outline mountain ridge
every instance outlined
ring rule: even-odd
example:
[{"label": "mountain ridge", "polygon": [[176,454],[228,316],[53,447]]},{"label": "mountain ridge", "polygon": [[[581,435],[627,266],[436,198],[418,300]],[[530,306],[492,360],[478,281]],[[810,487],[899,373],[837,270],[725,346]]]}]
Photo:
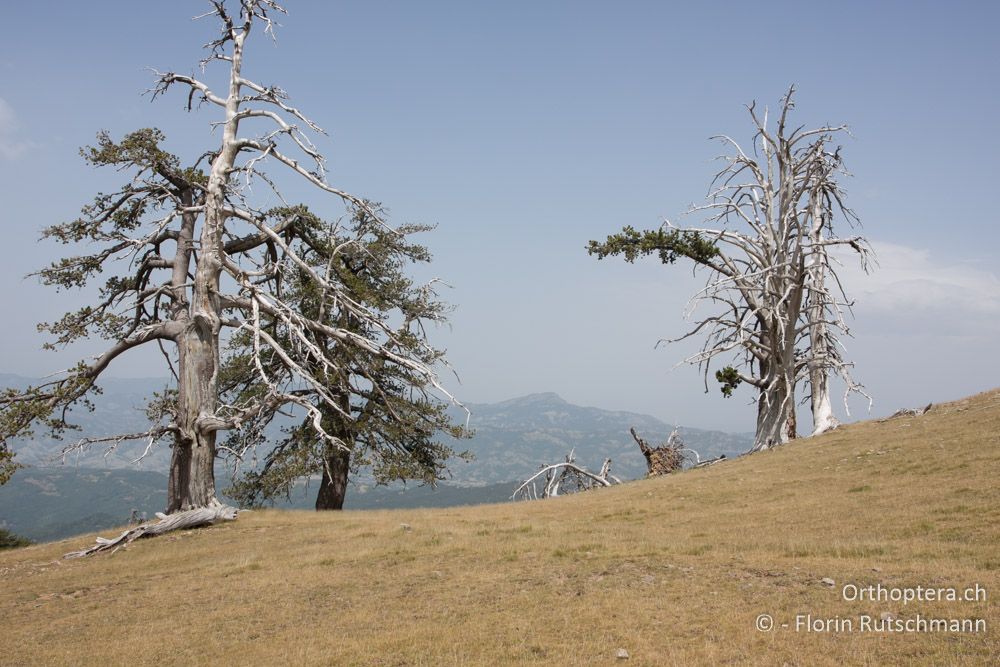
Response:
[{"label": "mountain ridge", "polygon": [[[456,451],[468,450],[476,457],[471,463],[455,459],[450,462],[451,483],[461,486],[482,486],[524,478],[544,464],[563,459],[572,449],[581,465],[599,467],[604,458],[612,457],[615,473],[624,478],[635,478],[645,475],[645,462],[628,431],[633,426],[650,442],[665,441],[673,428],[655,417],[624,411],[614,411],[572,404],[554,392],[538,392],[493,403],[469,403],[469,425],[476,433],[471,440],[447,440]],[[82,436],[100,437],[125,432],[142,432],[148,427],[142,407],[147,396],[165,386],[167,378],[107,378],[101,384],[103,393],[95,397],[95,411],[78,410],[70,414],[81,426],[80,432],[71,432],[61,441],[39,436],[31,440],[19,440],[14,443],[18,463],[49,467],[65,445]],[[91,446],[88,452],[67,454],[66,460],[80,467],[141,470],[164,472],[169,469],[170,448],[165,446],[155,447],[139,465],[132,463],[142,452],[143,444],[124,445],[110,452],[98,445]],[[705,457],[731,456],[747,451],[753,435],[682,427],[681,434],[687,444]],[[0,385],[22,386],[35,380],[16,375],[0,373]],[[454,421],[465,422],[467,414],[455,406],[452,410]],[[258,450],[258,458],[267,450]]]}]

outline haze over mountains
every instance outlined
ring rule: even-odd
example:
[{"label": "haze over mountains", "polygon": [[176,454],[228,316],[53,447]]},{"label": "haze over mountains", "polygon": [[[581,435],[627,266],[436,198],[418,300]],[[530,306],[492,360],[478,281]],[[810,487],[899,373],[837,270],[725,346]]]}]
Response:
[{"label": "haze over mountains", "polygon": [[[472,416],[470,422],[476,433],[467,448],[476,456],[472,463],[453,466],[455,481],[470,484],[480,484],[521,479],[541,465],[561,460],[573,449],[580,464],[598,469],[605,457],[612,457],[614,473],[626,480],[646,475],[646,463],[628,430],[634,426],[642,436],[652,442],[664,442],[673,428],[662,421],[648,415],[572,405],[553,393],[538,393],[493,404],[473,404],[469,406]],[[735,434],[681,427],[682,439],[704,458],[724,454],[731,456],[748,451],[754,434]]]},{"label": "haze over mountains", "polygon": [[[522,479],[543,464],[561,460],[573,449],[580,464],[598,468],[605,457],[612,457],[614,473],[623,478],[635,478],[645,475],[645,462],[629,433],[629,427],[635,427],[642,436],[653,443],[665,440],[673,427],[648,415],[572,405],[553,393],[537,393],[493,404],[469,404],[469,424],[476,432],[471,440],[450,442],[456,450],[469,450],[475,457],[472,462],[453,461],[451,483],[458,485],[482,485]],[[168,382],[164,379],[121,379],[111,378],[100,382],[103,392],[94,400],[95,410],[76,409],[71,420],[82,428],[77,432],[68,432],[62,441],[51,440],[40,429],[34,439],[17,441],[14,446],[18,463],[34,466],[52,466],[64,446],[84,436],[95,437],[145,431],[148,427],[144,412],[145,399],[154,391],[161,391]],[[165,473],[169,466],[170,449],[165,446],[157,446],[138,465],[132,462],[143,453],[145,442],[132,440],[106,455],[106,447],[95,443],[87,453],[68,455],[65,463],[88,468],[130,468]],[[753,434],[733,434],[689,428],[681,426],[681,434],[685,442],[704,457],[729,456],[747,451]],[[33,381],[17,375],[0,374],[0,386],[24,386]],[[461,409],[453,409],[455,421],[464,421],[467,415]]]},{"label": "haze over mountains", "polygon": [[[544,464],[562,460],[573,449],[579,464],[596,470],[607,456],[613,459],[613,472],[624,480],[645,476],[645,461],[628,432],[631,426],[652,443],[665,441],[672,427],[648,415],[572,405],[553,393],[538,393],[493,404],[469,404],[469,424],[476,431],[473,439],[451,443],[456,450],[469,450],[474,456],[472,461],[453,460],[450,467],[451,479],[432,490],[415,484],[375,487],[363,473],[357,477],[347,495],[347,509],[457,505],[506,501],[518,480],[523,480]],[[133,508],[151,515],[163,509],[170,450],[165,445],[155,449],[139,464],[132,463],[143,451],[145,442],[126,443],[105,457],[105,447],[96,444],[86,453],[67,456],[65,466],[59,465],[58,455],[64,445],[84,436],[96,437],[147,429],[143,407],[147,395],[166,386],[164,379],[110,379],[102,381],[103,393],[95,399],[95,411],[77,410],[74,418],[82,430],[69,433],[62,442],[41,436],[14,443],[18,462],[31,467],[18,472],[8,484],[0,487],[0,525],[36,540],[47,540],[123,524]],[[681,427],[682,438],[703,457],[732,456],[748,450],[753,434],[734,434]],[[303,484],[284,507],[312,507],[316,485]],[[23,386],[32,381],[19,376],[0,374],[0,386]],[[229,485],[229,473],[219,466],[216,482],[220,491]],[[454,409],[455,420],[464,421],[466,412]]]}]

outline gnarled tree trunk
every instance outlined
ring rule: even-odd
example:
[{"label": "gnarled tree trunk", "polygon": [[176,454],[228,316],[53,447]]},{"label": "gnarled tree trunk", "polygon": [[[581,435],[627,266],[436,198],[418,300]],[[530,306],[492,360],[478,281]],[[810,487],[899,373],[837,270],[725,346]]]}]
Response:
[{"label": "gnarled tree trunk", "polygon": [[[769,341],[768,349],[775,351],[780,358],[759,359],[758,410],[755,440],[751,451],[767,450],[797,437],[797,429],[795,407],[795,331],[796,321],[794,317],[787,316],[773,321],[763,318],[758,319],[761,330],[761,339]],[[796,313],[800,306],[801,289],[793,289],[787,297],[786,313]]]},{"label": "gnarled tree trunk", "polygon": [[178,339],[178,420],[179,434],[175,440],[168,486],[167,513],[207,506],[215,500],[214,464],[216,453],[216,412],[218,405],[219,342],[221,328],[220,276],[222,270],[223,238],[226,222],[230,215],[227,200],[227,189],[240,147],[238,135],[242,80],[241,71],[244,40],[248,34],[234,33],[229,82],[229,94],[225,101],[225,120],[221,148],[213,162],[206,189],[204,219],[200,237],[199,256],[194,282],[189,321]]},{"label": "gnarled tree trunk", "polygon": [[[334,393],[340,412],[334,412],[328,405],[320,410],[326,414],[324,420],[327,430],[339,439],[341,443],[329,442],[324,443],[323,475],[315,504],[316,511],[333,510],[342,510],[347,490],[354,437],[348,415],[351,415],[351,396],[347,378],[338,381],[340,388]],[[348,318],[345,314],[345,325]]]},{"label": "gnarled tree trunk", "polygon": [[760,389],[758,397],[758,411],[755,441],[751,451],[759,451],[766,450],[786,442],[796,437],[796,424],[794,406],[794,395],[785,379],[778,377],[772,387]]},{"label": "gnarled tree trunk", "polygon": [[834,415],[830,397],[830,380],[829,373],[830,365],[838,351],[833,349],[826,323],[826,305],[823,300],[823,287],[826,281],[827,253],[823,241],[822,230],[825,218],[819,197],[814,194],[812,205],[812,223],[809,240],[812,246],[808,276],[809,294],[807,298],[808,306],[807,315],[810,326],[809,332],[810,348],[812,358],[809,363],[809,380],[813,426],[812,434],[817,435],[837,428],[839,422]]},{"label": "gnarled tree trunk", "polygon": [[196,319],[181,336],[178,342],[179,356],[178,408],[177,421],[180,433],[174,441],[168,487],[167,514],[209,505],[215,497],[214,464],[215,459],[216,431],[202,428],[199,419],[202,415],[214,415],[217,398],[218,335]]},{"label": "gnarled tree trunk", "polygon": [[317,511],[326,510],[342,510],[346,494],[350,467],[350,452],[344,449],[333,447],[329,452],[326,458],[322,480],[316,500],[315,507]]}]

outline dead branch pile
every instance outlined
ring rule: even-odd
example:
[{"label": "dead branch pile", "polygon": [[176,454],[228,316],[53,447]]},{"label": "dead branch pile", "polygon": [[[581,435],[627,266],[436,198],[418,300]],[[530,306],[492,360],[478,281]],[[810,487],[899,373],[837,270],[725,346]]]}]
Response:
[{"label": "dead branch pile", "polygon": [[85,557],[95,553],[109,550],[113,553],[129,544],[136,539],[144,537],[153,537],[175,530],[193,528],[216,523],[225,520],[236,520],[239,509],[224,505],[216,501],[213,505],[167,515],[157,512],[158,521],[145,523],[125,531],[115,539],[109,539],[100,537],[96,539],[97,544],[89,548],[65,554],[63,558],[67,559]]},{"label": "dead branch pile", "polygon": [[715,464],[726,459],[725,454],[713,459],[702,460],[699,453],[685,444],[680,436],[679,428],[675,427],[664,445],[659,447],[651,447],[644,439],[639,436],[633,426],[630,431],[633,438],[637,443],[647,462],[648,477],[657,476],[667,474],[680,470],[689,462],[695,467],[703,467]]}]

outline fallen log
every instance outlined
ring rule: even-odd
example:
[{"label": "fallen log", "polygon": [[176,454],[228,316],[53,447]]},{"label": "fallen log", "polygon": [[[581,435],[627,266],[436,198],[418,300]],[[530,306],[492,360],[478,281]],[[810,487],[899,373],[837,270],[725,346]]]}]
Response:
[{"label": "fallen log", "polygon": [[198,527],[216,523],[220,521],[236,519],[239,509],[216,502],[208,507],[197,508],[168,515],[157,513],[158,520],[145,523],[125,531],[115,539],[96,537],[96,545],[82,550],[68,553],[63,556],[64,559],[79,558],[109,550],[113,553],[140,538],[157,536],[171,531]]},{"label": "fallen log", "polygon": [[920,416],[928,412],[933,407],[933,403],[929,403],[924,407],[920,409],[900,409],[888,417],[879,420],[879,424],[895,418],[906,416]]},{"label": "fallen log", "polygon": [[693,467],[697,468],[710,466],[726,460],[727,460],[725,453],[715,458],[697,462]]}]

